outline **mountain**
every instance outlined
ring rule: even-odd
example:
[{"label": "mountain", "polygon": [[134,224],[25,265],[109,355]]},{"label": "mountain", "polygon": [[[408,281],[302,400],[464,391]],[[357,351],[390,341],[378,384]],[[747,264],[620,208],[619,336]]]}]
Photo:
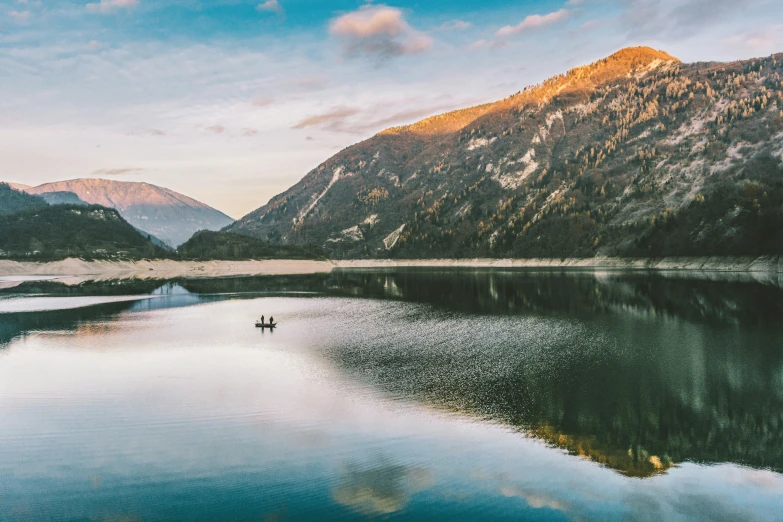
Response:
[{"label": "mountain", "polygon": [[279,245],[272,245],[265,241],[245,235],[227,232],[200,231],[195,234],[185,243],[178,248],[178,254],[185,259],[208,260],[214,259],[225,260],[264,259],[316,259],[324,257],[324,253],[297,246]]},{"label": "mountain", "polygon": [[732,63],[684,63],[662,51],[642,47],[624,49],[591,65],[575,68],[497,102],[429,118],[409,126],[389,129],[337,154],[306,175],[299,183],[226,229],[286,244],[314,244],[326,247],[332,257],[556,257],[700,255],[754,255],[783,253],[783,54]]},{"label": "mountain", "polygon": [[117,210],[95,205],[87,206],[56,205],[51,207],[44,203],[43,207],[28,208],[12,214],[0,216],[0,247],[3,257],[28,258],[38,260],[61,259],[67,257],[106,258],[126,258],[161,257],[166,255],[166,251],[157,247],[149,240],[141,235],[126,221],[121,217]]},{"label": "mountain", "polygon": [[43,198],[49,205],[80,205],[85,206],[89,204],[81,200],[74,192],[42,192],[39,197]]},{"label": "mountain", "polygon": [[11,184],[4,183],[0,183],[0,216],[5,216],[20,212],[27,210],[33,210],[45,208],[48,204],[43,199],[37,196],[30,195],[24,192],[14,189]]},{"label": "mountain", "polygon": [[98,179],[78,179],[74,180],[50,183],[27,189],[27,193],[39,195],[54,192],[72,192],[84,202],[116,209],[124,219],[134,226],[174,246],[183,243],[198,230],[218,230],[234,222],[230,217],[205,204],[171,190],[146,183],[117,181]]}]

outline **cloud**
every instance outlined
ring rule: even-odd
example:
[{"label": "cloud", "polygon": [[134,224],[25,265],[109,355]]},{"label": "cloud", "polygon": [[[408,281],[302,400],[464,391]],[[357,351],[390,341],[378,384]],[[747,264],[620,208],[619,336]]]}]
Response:
[{"label": "cloud", "polygon": [[311,76],[306,76],[294,79],[291,84],[299,90],[308,92],[324,90],[329,83],[329,79],[325,76],[319,75],[315,75]]},{"label": "cloud", "polygon": [[273,12],[279,15],[283,15],[284,11],[278,0],[267,0],[259,5],[255,8],[259,11]]},{"label": "cloud", "polygon": [[719,22],[730,22],[735,15],[740,14],[762,5],[762,0],[747,0],[741,3],[734,0],[691,0],[686,3],[675,0],[623,0],[619,3],[622,10],[621,22],[625,27],[629,36],[636,40],[640,38],[671,39],[681,39],[693,37],[695,32],[713,27]]},{"label": "cloud", "polygon": [[[382,113],[385,108],[399,102],[382,102],[362,110],[352,107],[337,107],[325,113],[310,116],[296,124],[293,129],[301,129],[312,127],[317,127],[328,131],[355,134],[365,134],[382,130],[394,126],[410,124],[423,118],[445,111],[454,109],[454,104],[439,104],[413,108],[400,111],[380,117],[376,117],[377,114]],[[366,116],[356,118],[360,114]]]},{"label": "cloud", "polygon": [[484,39],[481,39],[468,46],[468,49],[472,51],[479,50],[494,50],[504,48],[508,46],[508,42],[504,41],[492,41]]},{"label": "cloud", "polygon": [[325,113],[319,114],[308,117],[294,125],[292,129],[303,129],[309,127],[325,127],[332,130],[338,130],[346,118],[353,116],[361,112],[360,109],[348,107],[337,107]]},{"label": "cloud", "polygon": [[257,107],[266,107],[271,105],[274,104],[274,99],[265,97],[259,97],[252,100],[252,106]]},{"label": "cloud", "polygon": [[606,20],[596,19],[595,19],[587,21],[580,26],[580,29],[585,30],[589,30],[606,24]]},{"label": "cloud", "polygon": [[[400,111],[384,117],[372,119],[367,119],[348,125],[343,126],[340,130],[344,132],[363,134],[370,132],[382,130],[392,126],[406,125],[411,124],[423,118],[431,116],[441,112],[454,109],[454,104],[438,104],[440,105],[429,106],[416,108]],[[367,112],[375,115],[381,107],[380,106]]]},{"label": "cloud", "polygon": [[413,494],[429,489],[433,483],[432,474],[427,470],[397,465],[382,461],[367,469],[362,469],[356,466],[349,466],[343,474],[340,484],[335,487],[332,492],[333,499],[340,504],[348,507],[357,512],[367,516],[387,515],[403,510]]},{"label": "cloud", "polygon": [[13,10],[8,12],[8,16],[14,21],[19,23],[24,22],[28,20],[30,16],[30,12],[26,10],[24,11],[19,11]]},{"label": "cloud", "polygon": [[466,30],[472,27],[472,23],[466,21],[460,20],[453,20],[443,24],[438,28],[441,30],[455,30],[459,31],[462,30]]},{"label": "cloud", "polygon": [[114,168],[112,169],[100,169],[93,171],[92,175],[105,176],[111,176],[130,175],[141,174],[146,170],[142,168]]},{"label": "cloud", "polygon": [[383,5],[365,5],[357,10],[341,16],[333,20],[330,25],[330,34],[343,41],[345,54],[349,56],[368,55],[380,60],[386,60],[393,57],[421,53],[430,49],[433,44],[433,39],[412,28],[405,19],[401,10]]},{"label": "cloud", "polygon": [[89,3],[85,5],[86,9],[91,12],[104,14],[112,12],[118,9],[129,9],[134,7],[138,4],[138,0],[101,0],[97,3]]},{"label": "cloud", "polygon": [[568,512],[569,508],[565,503],[544,493],[527,490],[511,484],[506,484],[501,486],[500,491],[506,497],[517,497],[525,500],[530,507],[536,509],[546,508],[561,511]]},{"label": "cloud", "polygon": [[742,48],[748,53],[763,55],[774,53],[783,47],[783,25],[776,25],[765,28],[757,28],[746,33],[736,34],[724,40],[725,45],[732,49]]},{"label": "cloud", "polygon": [[525,31],[550,25],[567,19],[572,12],[564,8],[544,15],[530,15],[517,25],[513,26],[508,25],[503,27],[497,31],[496,36],[501,37],[506,37],[515,35]]},{"label": "cloud", "polygon": [[223,125],[218,124],[207,127],[205,127],[205,130],[216,134],[220,134],[224,133],[226,129]]},{"label": "cloud", "polygon": [[380,5],[376,6],[366,4],[357,11],[343,15],[332,22],[331,27],[331,34],[360,38],[368,38],[378,36],[398,36],[409,29],[407,22],[403,19],[402,12],[398,9]]}]

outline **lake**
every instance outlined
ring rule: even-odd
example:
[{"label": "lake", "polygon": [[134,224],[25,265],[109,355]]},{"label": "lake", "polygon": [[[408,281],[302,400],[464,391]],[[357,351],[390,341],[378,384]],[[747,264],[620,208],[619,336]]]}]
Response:
[{"label": "lake", "polygon": [[[0,291],[0,520],[44,520],[473,520],[780,520],[783,498],[783,286],[777,277],[759,280],[737,275],[629,272],[413,269],[388,271],[344,270],[325,275],[164,281],[106,281],[67,286],[51,281],[20,280]],[[272,331],[254,328],[254,320],[264,313],[280,325]]]}]

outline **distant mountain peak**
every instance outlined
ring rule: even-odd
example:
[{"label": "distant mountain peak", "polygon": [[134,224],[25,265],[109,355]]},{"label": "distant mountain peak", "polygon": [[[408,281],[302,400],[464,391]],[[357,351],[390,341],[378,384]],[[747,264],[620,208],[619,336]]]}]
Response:
[{"label": "distant mountain peak", "polygon": [[649,63],[655,60],[674,61],[679,62],[680,60],[664,51],[655,49],[648,46],[633,46],[623,48],[609,56],[605,60],[612,60],[626,62],[630,61],[632,62],[636,61]]},{"label": "distant mountain peak", "polygon": [[199,201],[169,189],[145,182],[133,182],[95,178],[82,178],[50,183],[26,189],[28,193],[38,195],[55,192],[70,192],[89,204],[95,204],[117,209],[126,220],[138,229],[157,237],[173,246],[183,243],[199,230],[218,230],[232,223],[233,219],[221,212]]}]

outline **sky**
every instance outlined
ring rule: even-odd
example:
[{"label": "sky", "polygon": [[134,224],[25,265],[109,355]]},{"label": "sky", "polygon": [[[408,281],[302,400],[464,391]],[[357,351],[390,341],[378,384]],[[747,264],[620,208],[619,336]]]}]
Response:
[{"label": "sky", "polygon": [[647,45],[666,51],[687,62],[744,59],[783,51],[783,3],[778,0],[451,0],[370,2],[355,0],[0,0],[0,180],[35,185],[51,181],[87,177],[150,182],[184,193],[238,218],[267,202],[338,151],[391,126],[411,123],[430,115],[503,98],[572,67],[590,63],[626,46]]}]

